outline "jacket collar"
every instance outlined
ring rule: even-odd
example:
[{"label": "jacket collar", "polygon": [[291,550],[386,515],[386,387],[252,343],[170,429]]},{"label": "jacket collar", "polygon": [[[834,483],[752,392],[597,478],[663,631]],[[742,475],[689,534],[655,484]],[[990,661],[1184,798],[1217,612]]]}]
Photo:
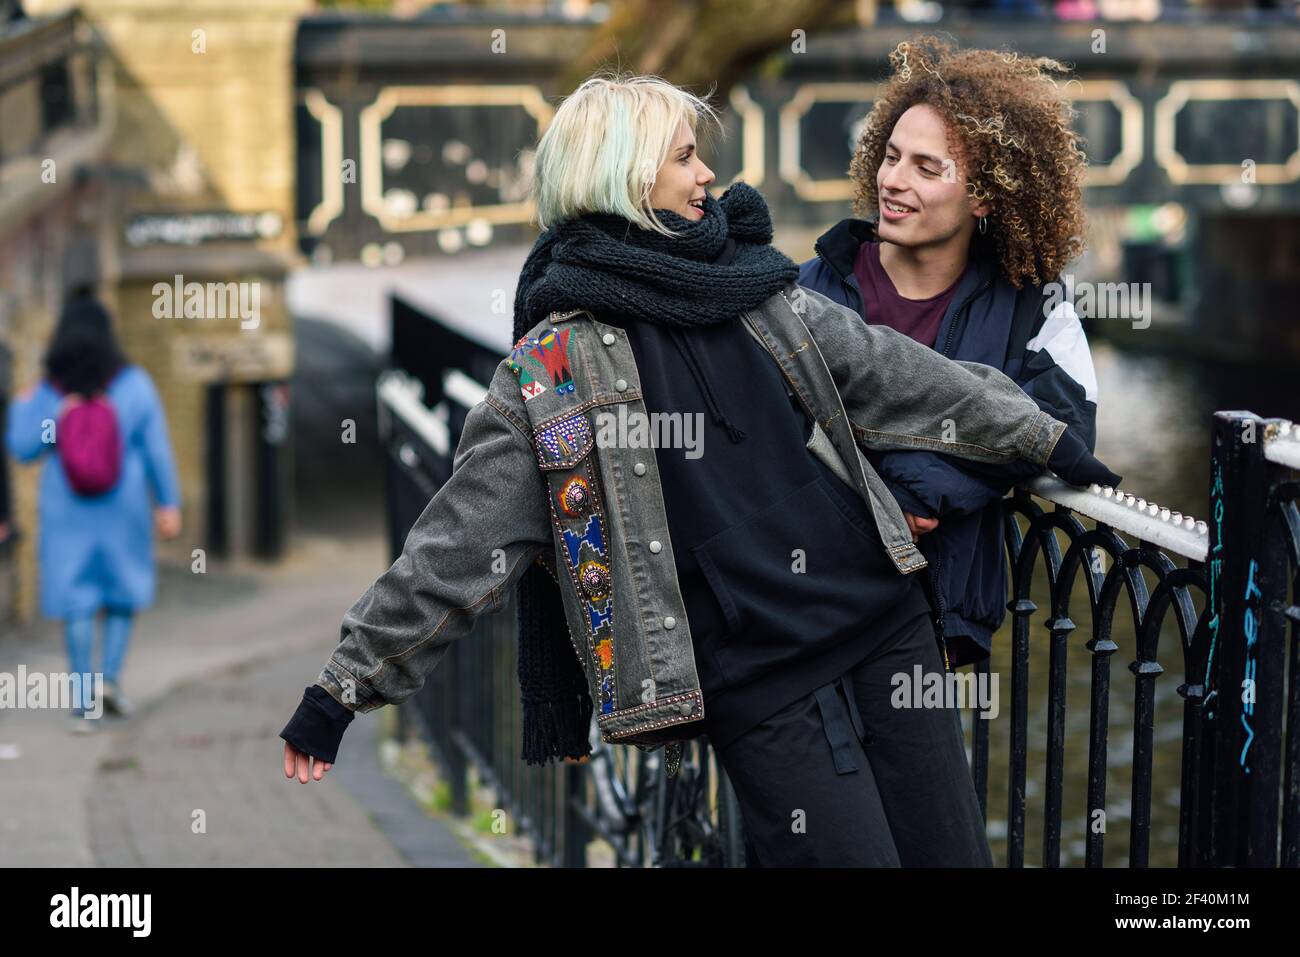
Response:
[{"label": "jacket collar", "polygon": [[[850,218],[840,221],[820,236],[814,246],[815,252],[838,276],[840,280],[855,290],[859,287],[853,269],[862,242],[877,241],[877,222],[870,220]],[[992,243],[977,236],[972,243],[968,262],[941,324],[937,346],[942,351],[941,345],[946,341],[955,319],[970,298],[1000,277]],[[855,308],[861,311],[862,305],[860,300]]]},{"label": "jacket collar", "polygon": [[866,220],[849,218],[841,221],[833,226],[819,237],[814,246],[816,254],[834,270],[842,281],[849,281],[861,243],[876,240],[876,222]]},{"label": "jacket collar", "polygon": [[[819,237],[814,246],[815,253],[844,281],[850,281],[860,246],[864,242],[877,240],[877,221],[849,218],[837,223]],[[971,245],[967,271],[978,273],[980,282],[994,278],[997,272],[994,251],[991,241],[981,239],[977,234]],[[959,289],[958,298],[963,294]]]}]

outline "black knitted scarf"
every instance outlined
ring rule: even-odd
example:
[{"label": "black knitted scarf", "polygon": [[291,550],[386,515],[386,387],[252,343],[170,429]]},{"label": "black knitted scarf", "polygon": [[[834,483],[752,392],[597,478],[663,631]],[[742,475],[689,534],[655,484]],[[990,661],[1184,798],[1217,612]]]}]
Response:
[{"label": "black knitted scarf", "polygon": [[[739,181],[717,199],[707,194],[703,217],[696,222],[667,210],[656,210],[657,218],[677,236],[669,237],[610,214],[591,214],[558,223],[538,238],[521,272],[515,299],[513,343],[552,311],[582,308],[682,328],[733,320],[742,310],[756,307],[797,277],[799,266],[771,245],[771,216],[759,191]],[[581,757],[590,753],[589,731],[592,709],[586,678],[571,645],[558,584],[536,562],[524,574],[516,587],[519,639],[518,670],[523,708],[522,758],[529,764],[542,764],[554,757]]]}]

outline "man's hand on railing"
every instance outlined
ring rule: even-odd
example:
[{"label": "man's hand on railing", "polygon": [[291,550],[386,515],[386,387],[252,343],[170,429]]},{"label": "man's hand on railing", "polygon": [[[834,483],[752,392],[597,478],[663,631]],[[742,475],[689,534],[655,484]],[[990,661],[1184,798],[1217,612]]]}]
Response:
[{"label": "man's hand on railing", "polygon": [[1086,486],[1095,483],[1101,486],[1119,487],[1123,478],[1110,470],[1090,452],[1086,445],[1073,430],[1067,429],[1060,437],[1046,465],[1065,481],[1075,486]]}]

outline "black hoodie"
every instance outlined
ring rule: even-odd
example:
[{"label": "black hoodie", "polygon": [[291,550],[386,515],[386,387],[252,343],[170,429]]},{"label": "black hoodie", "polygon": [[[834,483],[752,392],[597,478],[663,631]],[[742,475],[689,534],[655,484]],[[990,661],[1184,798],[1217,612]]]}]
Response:
[{"label": "black hoodie", "polygon": [[843,674],[892,633],[930,611],[917,576],[902,576],[888,559],[867,503],[806,447],[812,425],[772,358],[740,319],[683,329],[602,313],[599,320],[626,330],[636,363],[647,412],[702,416],[702,428],[691,437],[697,447],[655,448],[680,588],[690,627],[705,706],[705,727],[715,747],[722,747],[772,713]]}]

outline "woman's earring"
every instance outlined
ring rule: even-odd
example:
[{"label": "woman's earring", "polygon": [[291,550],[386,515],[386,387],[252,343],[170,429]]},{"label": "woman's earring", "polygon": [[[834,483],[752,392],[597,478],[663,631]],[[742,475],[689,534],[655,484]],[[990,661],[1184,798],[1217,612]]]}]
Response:
[{"label": "woman's earring", "polygon": [[982,235],[986,234],[987,230],[987,220],[986,216],[981,216],[978,223],[979,233]]}]

